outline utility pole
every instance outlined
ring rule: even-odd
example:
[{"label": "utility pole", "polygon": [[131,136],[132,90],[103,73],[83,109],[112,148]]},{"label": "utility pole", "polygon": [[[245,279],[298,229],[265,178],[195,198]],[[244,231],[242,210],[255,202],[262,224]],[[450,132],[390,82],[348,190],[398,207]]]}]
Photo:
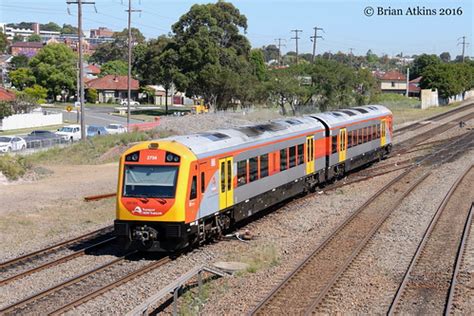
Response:
[{"label": "utility pole", "polygon": [[141,10],[133,10],[132,7],[132,3],[131,5],[132,0],[129,0],[129,3],[128,10],[125,11],[128,12],[128,65],[127,88],[127,131],[130,131],[130,113],[131,91],[131,73],[132,53],[132,41],[131,24],[131,20],[132,12],[141,12]]},{"label": "utility pole", "polygon": [[354,48],[349,48],[350,64],[352,68],[353,65],[353,52]]},{"label": "utility pole", "polygon": [[281,43],[281,42],[286,40],[282,38],[278,38],[274,40],[277,41],[278,41],[278,65],[281,66],[281,47],[284,46],[286,47],[287,46]]},{"label": "utility pole", "polygon": [[406,97],[409,97],[409,80],[410,70],[407,66],[406,75]]},{"label": "utility pole", "polygon": [[318,35],[318,31],[322,31],[324,32],[323,28],[314,27],[314,35],[310,37],[310,38],[313,43],[312,61],[314,64],[316,54],[316,50],[317,40],[319,38],[323,39],[323,37]]},{"label": "utility pole", "polygon": [[291,32],[295,32],[295,37],[294,37],[290,39],[295,39],[296,43],[296,64],[298,64],[298,41],[300,38],[298,35],[299,32],[302,32],[302,30],[294,29],[296,30],[291,30]]},{"label": "utility pole", "polygon": [[458,41],[462,38],[462,42],[458,43],[458,45],[462,45],[462,62],[466,61],[465,60],[465,49],[467,45],[468,45],[470,44],[465,41],[466,36],[462,36],[462,37],[458,38]]},{"label": "utility pole", "polygon": [[75,1],[69,1],[65,2],[69,5],[72,4],[76,4],[78,9],[78,34],[79,66],[79,89],[78,94],[80,105],[80,110],[81,116],[80,114],[81,136],[81,141],[85,141],[87,136],[85,128],[84,90],[83,71],[83,56],[82,43],[83,39],[82,28],[82,5],[89,5],[91,4],[95,6],[95,1],[87,1],[77,0]]}]

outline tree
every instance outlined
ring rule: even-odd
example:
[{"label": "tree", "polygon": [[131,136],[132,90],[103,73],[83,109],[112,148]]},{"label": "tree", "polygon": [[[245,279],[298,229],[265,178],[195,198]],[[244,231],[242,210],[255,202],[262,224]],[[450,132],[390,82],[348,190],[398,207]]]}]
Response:
[{"label": "tree", "polygon": [[40,85],[34,84],[32,87],[28,87],[24,89],[24,93],[29,96],[34,100],[38,102],[39,103],[44,103],[47,96],[48,90]]},{"label": "tree", "polygon": [[252,70],[252,74],[256,76],[259,81],[263,81],[265,80],[267,75],[266,72],[266,68],[265,64],[263,51],[260,49],[254,49],[250,51],[250,57],[249,57]]},{"label": "tree", "polygon": [[46,24],[41,24],[40,26],[41,30],[48,31],[61,32],[61,27],[57,24],[53,22],[50,22]]},{"label": "tree", "polygon": [[[90,61],[101,64],[114,60],[119,60],[128,61],[128,30],[124,29],[123,31],[114,33],[113,37],[115,41],[104,43],[99,45],[91,56]],[[136,28],[131,29],[132,34],[132,38],[133,50],[132,56],[134,56],[139,50],[143,50],[143,45],[145,41],[145,38],[141,32]]]},{"label": "tree", "polygon": [[270,100],[278,104],[281,110],[282,115],[286,115],[287,111],[285,105],[289,105],[294,116],[296,110],[295,105],[300,97],[306,94],[303,87],[301,86],[294,68],[289,68],[285,69],[275,69],[269,72],[269,76],[270,78],[266,84],[266,88],[269,93]]},{"label": "tree", "polygon": [[85,97],[87,101],[87,102],[92,103],[96,103],[96,102],[98,99],[98,94],[96,89],[92,88],[89,88],[86,90]]},{"label": "tree", "polygon": [[18,92],[16,95],[16,99],[10,102],[12,111],[12,114],[16,114],[27,113],[31,112],[37,105],[37,102],[30,96],[23,92]]},{"label": "tree", "polygon": [[78,28],[70,24],[63,24],[63,25],[60,31],[62,35],[63,34],[77,34],[78,32]]},{"label": "tree", "polygon": [[247,73],[250,67],[248,60],[250,49],[250,44],[247,38],[240,34],[240,30],[247,30],[247,19],[230,3],[220,1],[214,4],[193,5],[189,11],[180,17],[179,21],[172,26],[175,44],[171,45],[166,49],[173,49],[177,54],[176,67],[181,75],[176,78],[175,83],[180,91],[186,91],[187,96],[201,96],[213,108],[224,108],[230,105],[233,97],[238,93],[239,86],[235,83],[240,81],[240,77]]},{"label": "tree", "polygon": [[462,68],[455,64],[443,64],[439,63],[430,65],[424,68],[422,75],[422,79],[420,83],[421,88],[426,89],[438,89],[438,94],[443,98],[448,98],[463,92],[467,85],[464,81],[463,75],[461,77],[459,71],[462,71]]},{"label": "tree", "polygon": [[13,56],[10,62],[10,65],[11,69],[15,69],[24,68],[28,67],[28,63],[29,61],[28,57],[22,54],[15,56]]},{"label": "tree", "polygon": [[279,54],[279,50],[277,46],[275,45],[269,45],[267,46],[263,46],[262,51],[263,49],[264,58],[265,62],[269,62],[271,60],[278,60]]},{"label": "tree", "polygon": [[34,34],[30,35],[27,39],[28,42],[42,42],[42,41],[41,37],[37,34]]},{"label": "tree", "polygon": [[12,113],[12,108],[10,102],[0,101],[0,120],[1,120],[6,117],[10,116],[14,113]]},{"label": "tree", "polygon": [[378,61],[378,57],[377,55],[373,53],[371,49],[369,49],[366,54],[366,59],[368,63],[374,63]]},{"label": "tree", "polygon": [[439,57],[440,57],[440,58],[443,62],[447,62],[446,63],[451,61],[451,57],[449,52],[444,52],[442,53],[441,53]]},{"label": "tree", "polygon": [[121,60],[113,60],[115,61],[111,61],[107,62],[101,66],[101,71],[99,76],[104,77],[102,76],[109,75],[127,75],[128,73],[128,65],[125,61]]},{"label": "tree", "polygon": [[36,79],[32,72],[29,68],[19,68],[15,70],[9,72],[9,77],[12,84],[16,89],[21,91],[22,90],[35,84],[36,80]]},{"label": "tree", "polygon": [[12,40],[12,43],[21,42],[25,41],[24,40],[24,37],[17,34],[15,35],[14,36]]},{"label": "tree", "polygon": [[413,66],[411,69],[411,79],[421,76],[425,69],[426,68],[432,65],[437,65],[441,63],[441,61],[438,56],[434,55],[423,54],[418,56],[417,56],[413,62]]},{"label": "tree", "polygon": [[4,31],[0,30],[0,53],[5,53],[8,45],[8,41],[6,35],[2,32]]},{"label": "tree", "polygon": [[30,66],[38,84],[48,89],[48,94],[53,97],[60,94],[63,90],[70,94],[75,91],[76,83],[76,57],[72,50],[67,46],[63,44],[51,44],[46,46],[38,52],[38,54],[30,60]]}]

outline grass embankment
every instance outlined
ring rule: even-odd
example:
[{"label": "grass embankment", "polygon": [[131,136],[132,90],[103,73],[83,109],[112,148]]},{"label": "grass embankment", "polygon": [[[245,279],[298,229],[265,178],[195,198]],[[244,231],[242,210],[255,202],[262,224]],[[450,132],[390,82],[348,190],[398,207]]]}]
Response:
[{"label": "grass embankment", "polygon": [[388,107],[392,112],[394,116],[394,120],[396,125],[418,120],[438,114],[449,110],[459,105],[459,101],[445,106],[432,107],[422,110],[421,107],[421,101],[414,98],[406,98],[405,96],[397,94],[380,94],[373,99],[371,103],[374,104],[380,104]]},{"label": "grass embankment", "polygon": [[122,134],[101,136],[97,137],[89,138],[84,142],[79,142],[66,147],[54,147],[48,150],[35,153],[27,156],[17,155],[6,155],[0,156],[0,172],[10,180],[16,180],[24,175],[35,166],[40,165],[73,164],[71,165],[90,164],[98,164],[116,161],[124,150],[132,143],[169,136],[166,132],[146,131],[148,132],[135,132]]}]

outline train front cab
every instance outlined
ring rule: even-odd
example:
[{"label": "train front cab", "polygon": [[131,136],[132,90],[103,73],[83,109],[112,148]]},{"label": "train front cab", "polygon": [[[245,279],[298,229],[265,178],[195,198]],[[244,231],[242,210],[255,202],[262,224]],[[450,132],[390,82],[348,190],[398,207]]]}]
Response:
[{"label": "train front cab", "polygon": [[[196,168],[196,158],[190,150],[177,142],[165,141],[145,142],[133,147],[121,157],[117,195],[116,219],[114,223],[115,234],[124,248],[155,251],[174,251],[185,247],[189,243],[188,238],[191,228],[186,223],[186,217],[196,216],[197,208],[189,208],[189,198],[194,195],[197,189],[196,176],[190,181],[191,168]],[[186,203],[188,207],[186,212]]]}]

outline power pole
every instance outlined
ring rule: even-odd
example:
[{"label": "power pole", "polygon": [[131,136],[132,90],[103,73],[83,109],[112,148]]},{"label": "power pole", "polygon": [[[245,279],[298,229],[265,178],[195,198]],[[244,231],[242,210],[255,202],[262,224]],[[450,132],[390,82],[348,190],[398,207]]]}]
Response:
[{"label": "power pole", "polygon": [[466,46],[467,46],[470,44],[465,41],[465,38],[467,37],[463,36],[459,38],[458,37],[458,42],[462,37],[462,42],[458,43],[458,45],[462,45],[462,62],[466,61],[465,60],[465,50]]},{"label": "power pole", "polygon": [[324,32],[323,28],[314,27],[314,35],[310,37],[310,38],[313,43],[312,61],[314,64],[316,54],[316,50],[317,40],[319,38],[323,39],[323,37],[318,35],[318,31],[322,31]]},{"label": "power pole", "polygon": [[349,48],[350,64],[352,68],[353,65],[353,52],[354,48]]},{"label": "power pole", "polygon": [[65,2],[69,5],[72,4],[76,4],[78,9],[78,34],[79,66],[79,89],[78,93],[80,105],[80,110],[81,116],[80,114],[81,136],[81,141],[85,141],[87,136],[85,128],[85,122],[84,99],[84,90],[83,71],[84,73],[83,64],[83,56],[82,43],[83,39],[82,28],[82,5],[89,5],[91,4],[95,6],[95,2],[89,1],[75,0],[77,1],[69,1]]},{"label": "power pole", "polygon": [[129,0],[129,3],[128,10],[125,11],[128,12],[128,65],[127,88],[127,131],[130,131],[130,114],[131,92],[131,73],[132,53],[132,41],[131,24],[131,20],[132,12],[141,12],[141,10],[136,10],[132,9],[132,3],[131,5],[132,0]]},{"label": "power pole", "polygon": [[302,32],[302,30],[294,29],[296,30],[291,30],[291,32],[295,32],[295,37],[294,37],[290,39],[295,39],[296,43],[296,64],[298,64],[298,41],[300,38],[298,35],[299,32]]},{"label": "power pole", "polygon": [[284,46],[286,47],[287,46],[281,43],[281,42],[286,40],[282,38],[277,38],[279,39],[275,39],[275,41],[278,41],[278,65],[281,66],[281,47]]},{"label": "power pole", "polygon": [[407,66],[406,75],[406,97],[409,97],[409,80],[410,70]]}]

